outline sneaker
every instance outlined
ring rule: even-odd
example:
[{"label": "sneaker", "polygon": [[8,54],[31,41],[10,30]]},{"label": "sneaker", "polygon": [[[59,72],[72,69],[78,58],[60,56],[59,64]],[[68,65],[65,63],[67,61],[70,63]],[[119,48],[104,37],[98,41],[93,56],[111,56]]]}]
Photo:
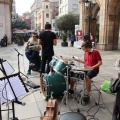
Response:
[{"label": "sneaker", "polygon": [[87,103],[90,101],[90,96],[86,95],[83,96],[83,100],[86,104]]},{"label": "sneaker", "polygon": [[70,94],[74,94],[74,90],[69,89],[68,91]]},{"label": "sneaker", "polygon": [[34,63],[30,63],[29,66],[35,66],[35,64]]},{"label": "sneaker", "polygon": [[27,75],[31,75],[31,71],[29,69],[27,72]]}]

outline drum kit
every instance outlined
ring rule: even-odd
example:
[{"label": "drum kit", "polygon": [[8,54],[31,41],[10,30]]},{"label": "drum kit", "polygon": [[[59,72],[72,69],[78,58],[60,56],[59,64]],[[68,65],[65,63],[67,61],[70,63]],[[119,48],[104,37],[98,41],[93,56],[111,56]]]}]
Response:
[{"label": "drum kit", "polygon": [[[68,93],[68,79],[71,78],[75,80],[84,80],[85,78],[85,74],[84,70],[86,71],[87,69],[80,68],[82,69],[82,71],[74,66],[72,58],[71,59],[69,58],[58,57],[54,56],[49,64],[51,67],[53,71],[53,72],[50,73],[52,74],[46,74],[46,73],[41,75],[40,81],[41,91],[43,98],[47,100],[48,99],[50,98],[51,92],[53,92],[53,97],[61,97],[63,96],[65,91]],[[66,104],[67,102],[68,96],[66,96]],[[82,89],[85,89],[85,85],[84,83],[84,88]],[[68,95],[67,93],[66,95]],[[85,84],[85,81],[84,82]]]},{"label": "drum kit", "polygon": [[[64,101],[67,106],[68,104],[68,79],[70,78],[76,80],[74,81],[80,80],[84,80],[83,91],[84,94],[85,90],[85,75],[84,69],[83,67],[81,72],[80,68],[75,68],[75,67],[73,63],[72,59],[67,58],[59,57],[54,56],[50,63],[49,64],[51,67],[52,68],[50,74],[45,74],[47,73],[42,74],[40,80],[40,87],[42,95],[45,100],[47,100],[51,97],[51,93],[54,98],[57,97],[64,97],[62,98],[62,102]],[[80,113],[72,112],[68,112],[66,113],[61,115],[60,120],[65,120],[69,118],[71,120],[75,118],[77,119],[75,120],[86,120],[85,116]],[[85,69],[86,72],[88,70],[86,69]],[[76,116],[73,118],[71,117]],[[78,108],[77,112],[79,110]]]}]

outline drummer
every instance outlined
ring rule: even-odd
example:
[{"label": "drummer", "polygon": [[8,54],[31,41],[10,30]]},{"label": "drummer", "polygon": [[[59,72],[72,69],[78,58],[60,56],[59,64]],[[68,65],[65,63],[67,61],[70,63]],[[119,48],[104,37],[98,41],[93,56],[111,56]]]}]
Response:
[{"label": "drummer", "polygon": [[[97,75],[99,72],[99,68],[102,64],[102,61],[100,53],[98,52],[99,51],[92,48],[91,47],[90,43],[88,42],[84,42],[81,47],[84,52],[84,60],[82,60],[74,58],[73,59],[78,62],[83,63],[85,67],[90,69],[86,74],[86,79],[85,77],[86,81],[86,93],[85,97],[86,101],[89,101],[90,97],[89,98],[91,87],[91,79],[96,76],[97,76]],[[72,94],[74,93],[74,81],[72,78],[70,81],[70,86],[69,93]]]}]

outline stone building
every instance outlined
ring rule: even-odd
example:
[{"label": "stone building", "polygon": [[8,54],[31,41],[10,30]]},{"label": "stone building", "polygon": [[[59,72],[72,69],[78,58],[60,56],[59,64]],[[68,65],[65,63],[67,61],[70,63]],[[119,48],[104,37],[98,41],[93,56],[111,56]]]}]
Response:
[{"label": "stone building", "polygon": [[59,0],[59,17],[66,14],[70,13],[75,14],[79,14],[80,7],[79,6],[79,0]]},{"label": "stone building", "polygon": [[8,44],[12,43],[11,42],[11,21],[12,13],[11,15],[12,9],[12,0],[0,0],[0,39],[2,39],[5,33],[7,35],[8,39]]},{"label": "stone building", "polygon": [[[99,12],[99,42],[97,44],[97,48],[103,50],[115,50],[120,49],[120,0],[96,0],[96,3],[94,7],[90,12],[91,12],[93,16],[90,22],[91,26],[91,32],[93,35],[95,40],[96,30],[96,25],[98,14]],[[89,11],[85,8],[85,0],[80,0],[80,20],[79,25],[80,23],[80,28],[83,32],[84,36],[88,31],[88,20],[87,16]]]},{"label": "stone building", "polygon": [[30,14],[29,12],[27,12],[23,13],[23,15],[21,16],[21,20],[24,21],[31,29],[31,25]]},{"label": "stone building", "polygon": [[16,11],[16,4],[15,0],[13,0],[12,7],[12,18],[13,20],[16,19],[17,16]]},{"label": "stone building", "polygon": [[55,1],[52,2],[48,0],[44,0],[42,3],[42,5],[39,9],[37,13],[37,26],[40,27],[38,28],[42,30],[42,28],[43,30],[46,23],[50,23],[52,26],[52,30],[55,30],[54,25],[55,20],[55,16],[58,16],[58,3],[59,2]]},{"label": "stone building", "polygon": [[35,30],[36,28],[37,30],[37,12],[41,5],[43,0],[34,0],[34,2],[31,7],[30,20],[31,18],[31,29]]}]

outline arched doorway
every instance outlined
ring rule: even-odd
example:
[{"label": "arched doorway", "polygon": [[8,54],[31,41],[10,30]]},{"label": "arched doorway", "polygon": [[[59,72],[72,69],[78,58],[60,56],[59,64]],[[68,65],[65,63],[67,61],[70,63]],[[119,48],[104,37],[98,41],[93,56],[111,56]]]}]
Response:
[{"label": "arched doorway", "polygon": [[96,35],[97,33],[99,37],[99,14],[100,10],[99,3],[97,2],[91,11],[90,11],[85,8],[85,4],[84,0],[80,2],[80,23],[79,21],[80,25],[80,28],[83,32],[83,37],[87,32],[88,34],[89,28],[89,21],[88,17],[87,17],[90,12],[92,14],[92,18],[90,20],[90,32],[93,36],[94,40],[96,39]]},{"label": "arched doorway", "polygon": [[[97,0],[98,2],[92,11],[93,17],[91,21],[91,32],[94,36],[95,39],[96,33],[96,26],[100,27],[98,28],[99,34],[98,33],[99,38],[99,42],[97,44],[97,48],[103,50],[115,50],[120,49],[120,1],[118,0],[109,0],[101,1]],[[80,3],[80,29],[83,30],[84,35],[87,32],[88,28],[88,22],[86,18],[87,14],[85,6],[84,0]]]}]

